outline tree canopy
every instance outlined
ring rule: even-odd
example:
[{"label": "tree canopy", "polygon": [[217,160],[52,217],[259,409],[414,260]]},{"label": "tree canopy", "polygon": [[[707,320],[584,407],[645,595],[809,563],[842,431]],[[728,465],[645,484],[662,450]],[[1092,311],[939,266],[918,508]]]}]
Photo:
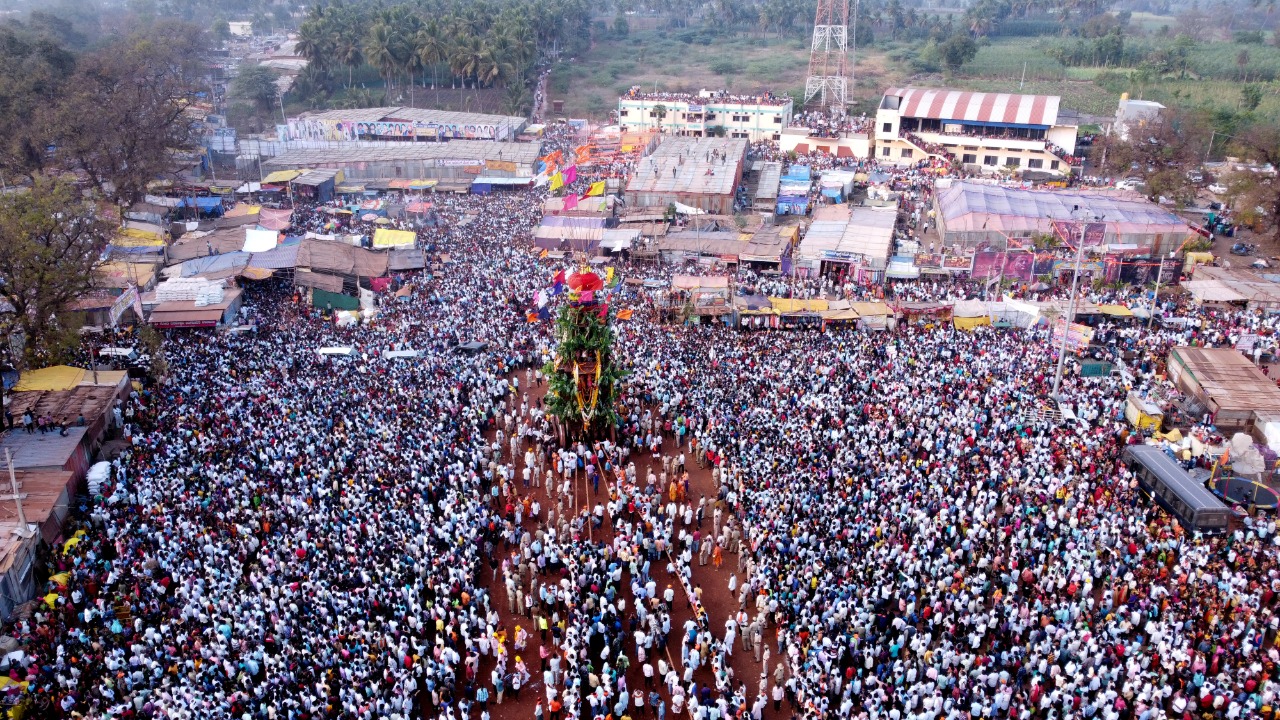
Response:
[{"label": "tree canopy", "polygon": [[6,334],[19,330],[25,338],[27,359],[34,363],[53,361],[67,332],[79,329],[66,320],[66,307],[91,289],[93,272],[114,230],[115,223],[105,218],[70,180],[37,175],[30,189],[0,194],[0,296],[14,307],[14,313],[3,316],[9,323]]}]

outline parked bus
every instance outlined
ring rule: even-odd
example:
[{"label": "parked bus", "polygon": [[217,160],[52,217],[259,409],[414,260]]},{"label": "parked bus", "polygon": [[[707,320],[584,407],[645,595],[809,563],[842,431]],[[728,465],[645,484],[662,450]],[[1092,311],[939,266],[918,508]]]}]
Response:
[{"label": "parked bus", "polygon": [[1156,446],[1134,445],[1127,448],[1124,455],[1124,463],[1136,476],[1141,486],[1166,510],[1177,518],[1188,529],[1205,533],[1218,533],[1227,531],[1230,512],[1229,508],[1211,493],[1168,455]]}]

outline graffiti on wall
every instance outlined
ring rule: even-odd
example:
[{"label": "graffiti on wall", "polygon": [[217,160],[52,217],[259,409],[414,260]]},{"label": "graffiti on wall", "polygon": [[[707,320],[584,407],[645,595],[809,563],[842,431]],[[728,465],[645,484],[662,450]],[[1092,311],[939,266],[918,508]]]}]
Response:
[{"label": "graffiti on wall", "polygon": [[508,127],[489,124],[472,124],[389,121],[354,121],[307,118],[292,118],[283,126],[277,126],[278,131],[283,128],[288,135],[282,135],[280,139],[300,141],[348,141],[378,139],[410,139],[437,140],[460,139],[495,140],[505,139]]}]

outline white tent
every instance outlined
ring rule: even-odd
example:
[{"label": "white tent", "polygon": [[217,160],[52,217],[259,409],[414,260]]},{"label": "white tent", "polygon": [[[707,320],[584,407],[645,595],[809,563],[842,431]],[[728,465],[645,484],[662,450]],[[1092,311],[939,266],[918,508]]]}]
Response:
[{"label": "white tent", "polygon": [[701,215],[706,214],[704,210],[697,208],[685,205],[676,201],[673,205],[678,213],[689,215]]},{"label": "white tent", "polygon": [[274,249],[277,245],[278,234],[276,231],[251,228],[246,228],[246,238],[242,251],[251,253],[264,252]]}]

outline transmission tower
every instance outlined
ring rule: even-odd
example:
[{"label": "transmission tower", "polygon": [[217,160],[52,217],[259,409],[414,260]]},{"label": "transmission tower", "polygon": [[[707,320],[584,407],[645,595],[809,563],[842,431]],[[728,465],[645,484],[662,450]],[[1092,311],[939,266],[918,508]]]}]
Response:
[{"label": "transmission tower", "polygon": [[[846,108],[848,88],[850,79],[848,56],[850,35],[849,14],[849,0],[818,0],[811,46],[811,54],[805,91],[804,105],[844,114]],[[858,1],[855,0],[855,25]]]}]

